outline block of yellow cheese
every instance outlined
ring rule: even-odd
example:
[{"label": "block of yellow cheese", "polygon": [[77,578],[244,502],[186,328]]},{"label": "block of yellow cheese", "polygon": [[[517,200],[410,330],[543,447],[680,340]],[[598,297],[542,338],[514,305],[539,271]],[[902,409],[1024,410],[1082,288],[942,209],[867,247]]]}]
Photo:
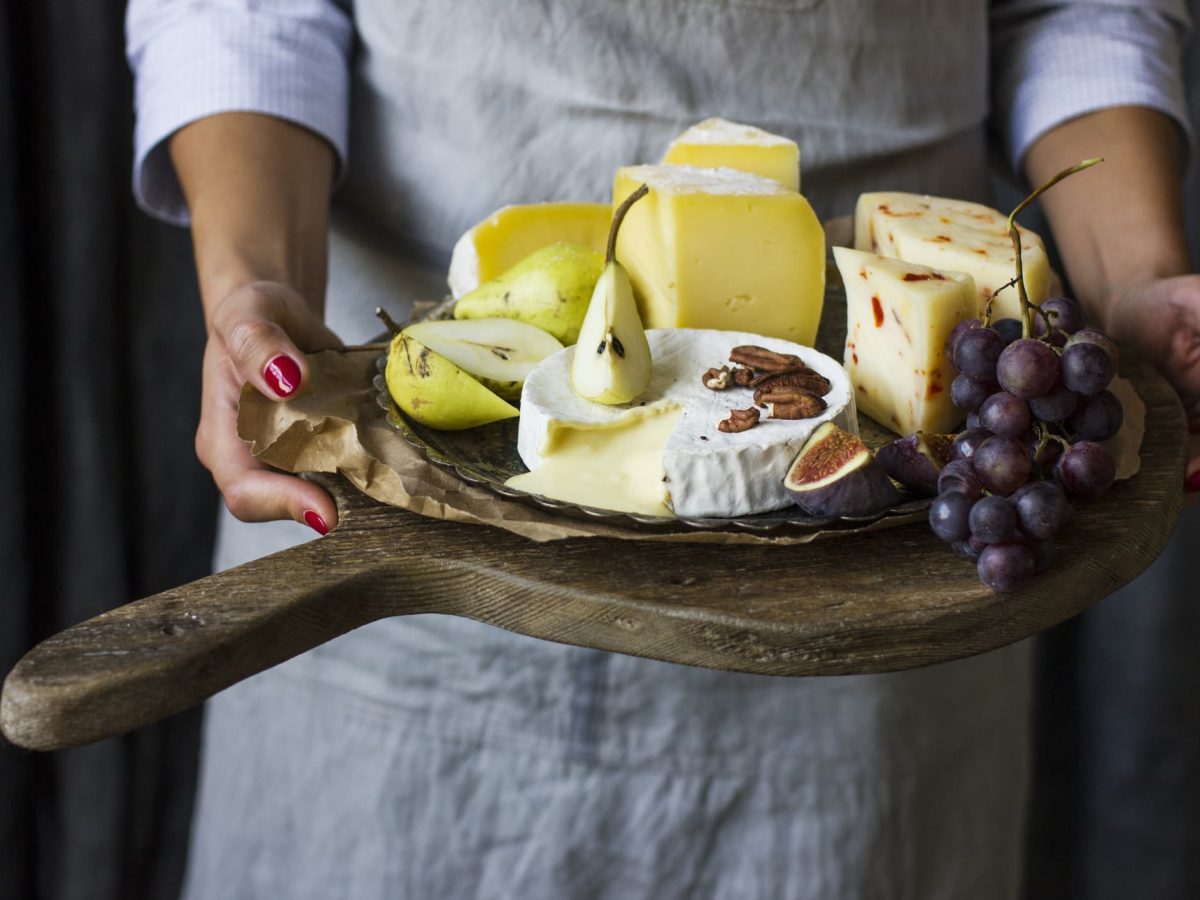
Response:
[{"label": "block of yellow cheese", "polygon": [[448,279],[452,295],[458,298],[500,275],[538,249],[557,242],[565,242],[590,247],[600,252],[605,250],[612,211],[608,203],[548,202],[503,207],[464,233],[453,249]]},{"label": "block of yellow cheese", "polygon": [[847,334],[844,364],[855,390],[857,407],[882,425],[904,435],[919,431],[941,434],[955,429],[966,415],[952,404],[950,386],[957,372],[943,351],[953,326],[976,312],[976,288],[971,275],[945,271],[837,246],[833,253],[845,286],[847,302]]},{"label": "block of yellow cheese", "polygon": [[[1007,216],[991,208],[972,202],[898,192],[861,194],[856,207],[855,247],[908,262],[972,275],[979,295],[976,314],[981,314],[989,298],[1015,276],[1015,255],[1007,226]],[[1019,226],[1022,242],[1022,258],[1026,288],[1032,302],[1039,303],[1048,296],[1050,276],[1049,260],[1039,235]],[[1003,289],[993,305],[993,319],[1019,316],[1019,302],[1016,288]]]},{"label": "block of yellow cheese", "polygon": [[662,159],[662,163],[686,165],[709,168],[730,168],[773,179],[791,189],[798,192],[800,183],[800,157],[798,145],[793,141],[752,126],[730,122],[721,118],[709,118],[689,128],[672,142]]},{"label": "block of yellow cheese", "polygon": [[689,327],[742,331],[776,337],[811,346],[815,339],[823,302],[825,274],[825,246],[822,226],[804,197],[773,180],[735,170],[663,165],[625,167],[617,171],[613,192],[614,206],[645,182],[650,193],[631,207],[618,236],[616,256],[629,273],[645,328]]}]

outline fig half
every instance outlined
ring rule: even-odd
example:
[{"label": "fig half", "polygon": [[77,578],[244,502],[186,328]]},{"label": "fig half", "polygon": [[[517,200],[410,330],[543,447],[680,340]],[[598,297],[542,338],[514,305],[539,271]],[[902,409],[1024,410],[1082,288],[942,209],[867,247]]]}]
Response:
[{"label": "fig half", "polygon": [[876,460],[887,474],[901,484],[919,493],[932,496],[938,494],[937,483],[941,469],[949,460],[954,435],[934,434],[927,435],[918,432],[895,440],[879,449],[876,454]]},{"label": "fig half", "polygon": [[813,432],[789,468],[784,484],[795,503],[806,512],[816,516],[855,517],[872,515],[893,505],[901,499],[899,493],[863,442],[856,436],[844,431],[831,422],[825,422]]}]

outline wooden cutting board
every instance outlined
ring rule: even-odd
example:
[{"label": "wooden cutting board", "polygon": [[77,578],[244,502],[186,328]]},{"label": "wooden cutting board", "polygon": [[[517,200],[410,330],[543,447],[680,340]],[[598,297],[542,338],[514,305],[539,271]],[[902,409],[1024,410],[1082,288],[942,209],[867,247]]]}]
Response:
[{"label": "wooden cutting board", "polygon": [[425,612],[463,616],[539,638],[692,665],[745,672],[797,676],[882,672],[933,664],[991,650],[1037,633],[1080,612],[1137,576],[1164,547],[1180,514],[1187,431],[1175,391],[1146,363],[1128,360],[1121,372],[1135,384],[1147,407],[1141,472],[1100,501],[1083,505],[1060,542],[1058,563],[1019,593],[999,595],[980,585],[973,566],[957,557],[921,524],[798,546],[740,546],[585,539],[538,543],[495,529],[428,519],[371,501],[339,478],[323,480],[339,502],[340,526],[325,538],[121,607],[69,629],[36,646],[9,672],[0,701],[0,729],[13,744],[40,751],[67,748],[125,732],[176,713],[243,679],[373,620]]}]

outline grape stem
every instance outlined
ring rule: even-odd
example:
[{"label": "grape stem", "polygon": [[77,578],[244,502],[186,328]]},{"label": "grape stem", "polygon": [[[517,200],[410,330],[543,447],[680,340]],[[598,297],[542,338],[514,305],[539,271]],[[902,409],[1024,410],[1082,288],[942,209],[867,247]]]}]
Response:
[{"label": "grape stem", "polygon": [[[1023,338],[1033,337],[1033,319],[1032,310],[1036,307],[1030,301],[1024,284],[1021,238],[1015,218],[1040,195],[1071,175],[1084,170],[1104,160],[1101,156],[1084,160],[1059,172],[1046,182],[1038,187],[1014,208],[1008,218],[1008,229],[1015,250],[1016,283],[1020,304],[1023,327],[1022,332]],[[1047,333],[1050,329],[1050,323],[1046,318]]]}]

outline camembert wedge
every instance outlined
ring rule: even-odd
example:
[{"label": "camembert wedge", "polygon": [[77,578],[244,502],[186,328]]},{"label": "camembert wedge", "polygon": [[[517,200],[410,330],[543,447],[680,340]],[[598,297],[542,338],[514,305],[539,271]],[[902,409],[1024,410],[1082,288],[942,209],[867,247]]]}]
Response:
[{"label": "camembert wedge", "polygon": [[847,302],[847,334],[844,363],[855,389],[856,406],[882,425],[904,435],[918,431],[937,433],[949,432],[962,421],[964,414],[952,404],[950,386],[957,373],[943,350],[950,333],[957,323],[976,314],[976,288],[970,275],[945,271],[837,246],[833,252],[845,286]]},{"label": "camembert wedge", "polygon": [[[815,427],[827,420],[858,433],[850,380],[836,361],[809,348],[756,335],[692,329],[661,329],[646,332],[655,364],[649,387],[636,403],[612,407],[582,399],[571,389],[569,375],[574,347],[544,359],[527,378],[522,395],[517,448],[530,473],[510,479],[508,485],[566,502],[640,514],[691,517],[732,517],[784,508],[792,503],[782,482],[789,466]],[[709,390],[700,381],[705,369],[727,363],[730,350],[742,343],[796,355],[831,382],[826,409],[815,417],[799,420],[766,419],[744,433],[722,433],[717,426],[733,409],[753,405],[749,389]]]},{"label": "camembert wedge", "polygon": [[[992,208],[973,202],[898,192],[861,194],[856,205],[855,248],[942,270],[967,273],[973,277],[979,297],[973,315],[981,315],[989,298],[1015,276],[1015,255],[1005,215]],[[1031,300],[1038,304],[1048,296],[1050,277],[1048,257],[1039,235],[1020,227],[1025,285]],[[1019,316],[1018,292],[1011,287],[1000,293],[993,306],[993,319]]]}]

